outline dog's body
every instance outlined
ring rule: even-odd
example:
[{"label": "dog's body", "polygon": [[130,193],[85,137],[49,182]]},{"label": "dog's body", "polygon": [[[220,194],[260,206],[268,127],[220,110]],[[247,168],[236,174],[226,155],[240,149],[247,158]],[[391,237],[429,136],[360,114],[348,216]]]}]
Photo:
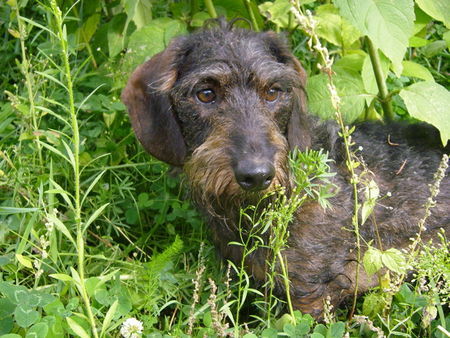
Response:
[{"label": "dog's body", "polygon": [[[240,263],[242,256],[242,247],[229,245],[230,241],[240,241],[238,229],[239,208],[256,203],[264,194],[280,185],[291,191],[294,184],[288,163],[288,152],[296,147],[302,150],[309,148],[327,150],[333,158],[332,171],[337,173],[333,180],[340,192],[330,200],[334,208],[326,211],[315,201],[307,202],[298,209],[289,228],[290,235],[288,248],[283,252],[287,258],[293,304],[303,312],[321,316],[324,298],[329,296],[335,306],[354,291],[356,265],[355,235],[352,231],[353,193],[342,144],[333,122],[321,123],[306,114],[305,72],[282,40],[273,33],[259,33],[222,26],[174,40],[167,49],[138,68],[131,77],[122,97],[129,110],[133,127],[146,150],[159,159],[175,166],[182,166],[190,185],[193,199],[206,216],[211,227],[215,244],[224,258]],[[359,124],[352,138],[363,150],[356,151],[380,188],[381,195],[393,194],[377,204],[373,215],[360,229],[365,242],[376,240],[374,222],[376,222],[383,249],[406,248],[417,232],[419,220],[424,216],[424,205],[430,193],[429,187],[444,151],[435,144],[438,135],[433,127],[397,124],[385,126],[374,123]],[[442,182],[440,195],[428,221],[424,237],[432,238],[440,227],[450,232],[450,186],[448,175]],[[246,262],[249,270],[257,280],[265,280],[267,252],[259,249]],[[369,278],[362,269],[358,289],[364,291],[376,284],[375,278]]]}]

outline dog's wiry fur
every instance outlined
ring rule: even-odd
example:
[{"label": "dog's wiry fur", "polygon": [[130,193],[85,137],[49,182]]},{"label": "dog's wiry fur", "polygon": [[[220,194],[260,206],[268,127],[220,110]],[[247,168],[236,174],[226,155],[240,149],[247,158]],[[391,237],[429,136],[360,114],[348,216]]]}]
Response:
[{"label": "dog's wiry fur", "polygon": [[[237,228],[239,208],[257,203],[264,194],[280,185],[289,193],[293,186],[287,155],[291,149],[324,148],[335,159],[331,169],[337,173],[334,180],[340,192],[331,199],[333,210],[324,210],[314,200],[304,204],[296,213],[290,228],[289,246],[284,252],[287,257],[294,305],[302,311],[320,317],[324,298],[329,296],[334,307],[354,292],[356,266],[355,235],[350,230],[353,211],[353,193],[342,144],[333,122],[320,122],[307,114],[305,88],[306,76],[300,64],[292,55],[282,38],[273,33],[259,33],[232,28],[223,23],[218,27],[173,40],[168,48],[139,67],[132,75],[121,97],[128,108],[134,130],[147,151],[162,161],[183,168],[191,188],[192,198],[204,213],[211,228],[214,242],[223,257],[238,263],[242,257],[241,248],[227,243],[240,240]],[[376,221],[383,249],[407,247],[417,231],[434,173],[445,150],[436,143],[439,134],[429,125],[383,124],[366,122],[357,126],[352,138],[363,150],[355,152],[360,156],[379,187],[382,195],[390,191],[393,195],[378,202],[373,215],[361,228],[361,234],[366,242],[374,240]],[[433,238],[440,227],[450,232],[450,189],[448,175],[442,182],[440,194],[427,224],[424,239]],[[258,249],[246,262],[249,272],[258,280],[264,280],[267,252]],[[256,176],[264,175],[264,189],[244,189],[246,181],[238,181],[238,170],[250,171],[256,168]],[[217,98],[211,103],[202,103],[196,95],[204,89],[213,90]],[[362,292],[376,284],[375,278],[370,278],[363,272],[358,287]],[[278,95],[275,100],[266,100],[267,90],[275,87]],[[274,175],[265,174],[273,169]]]}]

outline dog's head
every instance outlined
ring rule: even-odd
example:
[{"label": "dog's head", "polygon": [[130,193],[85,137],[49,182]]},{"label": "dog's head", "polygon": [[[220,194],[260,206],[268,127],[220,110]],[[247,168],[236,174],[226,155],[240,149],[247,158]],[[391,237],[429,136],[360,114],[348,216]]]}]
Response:
[{"label": "dog's head", "polygon": [[138,138],[148,152],[160,160],[176,166],[183,166],[193,187],[208,195],[237,194],[243,191],[262,191],[277,183],[287,183],[287,152],[295,147],[303,149],[310,145],[310,134],[307,122],[305,86],[306,74],[298,61],[291,53],[284,39],[272,32],[260,33],[227,27],[221,27],[202,31],[188,36],[175,39],[167,48],[136,69],[123,92],[122,99],[128,108],[132,124]]}]

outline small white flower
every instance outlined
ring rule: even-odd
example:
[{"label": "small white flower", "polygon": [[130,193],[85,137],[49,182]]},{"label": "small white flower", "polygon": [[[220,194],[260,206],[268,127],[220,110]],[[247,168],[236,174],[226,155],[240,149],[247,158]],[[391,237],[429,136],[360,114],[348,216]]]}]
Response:
[{"label": "small white flower", "polygon": [[392,195],[392,194],[389,190],[386,195],[387,197],[391,197]]},{"label": "small white flower", "polygon": [[124,321],[121,328],[120,333],[124,338],[137,338],[141,336],[143,329],[143,323],[135,318],[128,318],[128,319]]}]

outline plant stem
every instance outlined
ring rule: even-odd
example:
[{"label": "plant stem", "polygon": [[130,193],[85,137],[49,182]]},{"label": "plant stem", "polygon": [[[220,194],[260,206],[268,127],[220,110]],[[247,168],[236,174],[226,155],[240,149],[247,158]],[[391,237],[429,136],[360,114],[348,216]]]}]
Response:
[{"label": "plant stem", "polygon": [[78,256],[78,273],[80,277],[80,292],[84,302],[93,335],[97,338],[98,336],[95,322],[85,284],[84,263],[84,236],[82,227],[81,216],[80,189],[80,176],[79,153],[80,144],[79,137],[79,131],[77,118],[74,101],[73,88],[70,65],[68,57],[69,53],[65,33],[65,29],[63,30],[63,25],[61,11],[57,5],[55,0],[51,0],[51,6],[56,20],[56,24],[58,31],[57,33],[61,47],[62,55],[62,59],[64,67],[64,75],[66,79],[69,102],[69,110],[71,119],[73,152],[74,157],[72,165],[73,165],[75,192],[74,191],[75,207],[76,240]]},{"label": "plant stem", "polygon": [[352,157],[351,146],[351,133],[344,123],[340,107],[340,99],[333,81],[333,73],[332,68],[333,60],[330,56],[328,49],[322,46],[320,39],[316,32],[317,23],[308,11],[306,15],[302,13],[298,0],[291,0],[292,6],[291,11],[306,34],[310,35],[311,41],[310,46],[317,51],[321,58],[320,70],[328,76],[328,88],[330,92],[330,97],[332,105],[336,113],[336,119],[339,125],[341,132],[341,136],[343,140],[346,154],[346,165],[351,175],[351,181],[353,192],[354,208],[352,222],[356,239],[356,256],[357,263],[355,275],[355,289],[352,307],[349,314],[351,319],[355,310],[357,297],[360,274],[361,252],[361,247],[359,225],[359,219],[358,214],[360,206],[358,199],[358,177],[355,172],[354,168],[356,167]]},{"label": "plant stem", "polygon": [[255,15],[254,11],[252,9],[251,4],[251,0],[244,0],[244,3],[249,14],[252,22],[253,30],[258,31],[260,31],[260,29],[257,21]]},{"label": "plant stem", "polygon": [[205,0],[205,5],[209,14],[212,18],[217,18],[217,14],[214,7],[213,2],[212,0]]},{"label": "plant stem", "polygon": [[286,297],[290,314],[292,318],[292,320],[295,320],[295,316],[291,298],[290,295],[290,286],[287,269],[286,268],[286,262],[283,257],[280,250],[277,253],[279,262],[281,267],[283,279],[286,295]]},{"label": "plant stem", "polygon": [[191,17],[195,16],[193,15],[196,14],[199,10],[199,0],[191,0],[190,3]]},{"label": "plant stem", "polygon": [[394,114],[392,108],[391,101],[387,87],[383,77],[383,72],[378,51],[375,47],[370,39],[367,36],[366,39],[369,51],[369,55],[371,60],[372,66],[377,84],[379,92],[378,96],[383,109],[384,115],[388,120],[393,120]]},{"label": "plant stem", "polygon": [[[38,125],[36,117],[36,113],[34,101],[34,97],[32,87],[32,79],[30,71],[30,65],[26,54],[25,39],[26,31],[21,18],[19,11],[19,4],[15,5],[17,19],[20,38],[21,51],[22,55],[21,71],[25,77],[25,83],[27,90],[29,105],[29,112],[31,116],[32,122],[32,127],[34,131],[38,131]],[[39,164],[42,168],[43,164],[41,145],[38,141],[38,135],[34,140],[36,144],[38,151]]]}]

